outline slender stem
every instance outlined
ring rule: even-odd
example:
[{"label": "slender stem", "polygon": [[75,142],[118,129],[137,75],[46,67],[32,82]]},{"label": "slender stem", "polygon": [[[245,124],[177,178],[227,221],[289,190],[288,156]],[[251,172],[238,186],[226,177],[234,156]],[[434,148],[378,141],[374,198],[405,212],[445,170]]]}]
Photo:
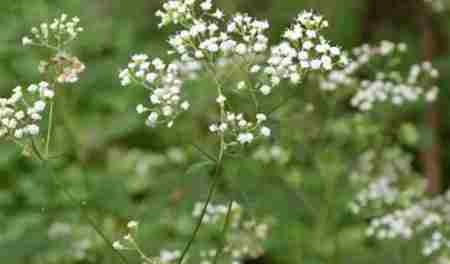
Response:
[{"label": "slender stem", "polygon": [[207,209],[210,204],[218,184],[222,168],[224,145],[223,137],[221,137],[220,151],[218,156],[216,165],[214,171],[212,182],[209,188],[207,199],[201,213],[197,223],[190,239],[186,245],[178,261],[178,264],[182,264],[195,240],[202,225],[207,211]]},{"label": "slender stem", "polygon": [[[178,261],[178,264],[182,264],[194,242],[199,232],[204,220],[205,214],[206,216],[207,209],[211,202],[213,196],[217,187],[222,169],[223,163],[223,158],[225,150],[225,142],[224,133],[220,133],[220,143],[219,152],[216,159],[215,167],[212,182],[209,188],[207,199],[203,208],[201,214],[195,227],[192,235],[190,239],[186,245]],[[222,86],[215,73],[212,66],[206,65],[208,70],[215,82],[217,90],[218,96],[223,95],[222,90]],[[223,123],[225,118],[225,113],[224,104],[220,104],[220,119]]]},{"label": "slender stem", "polygon": [[222,255],[226,244],[226,238],[228,230],[230,225],[231,219],[231,215],[233,203],[233,200],[230,200],[228,204],[227,212],[225,221],[222,232],[222,239],[220,247],[218,252],[217,252],[212,264],[217,264],[218,261],[220,256]]},{"label": "slender stem", "polygon": [[152,259],[147,256],[142,250],[138,244],[134,239],[135,238],[131,238],[130,241],[132,245],[133,245],[135,249],[141,257],[143,259],[147,262],[150,263],[152,262]]},{"label": "slender stem", "polygon": [[50,104],[49,116],[48,127],[46,142],[45,152],[45,156],[48,158],[49,156],[50,144],[52,132],[53,124],[53,115],[54,107],[54,103],[53,100]]},{"label": "slender stem", "polygon": [[83,206],[82,202],[78,201],[66,188],[65,185],[58,181],[58,179],[51,168],[49,162],[43,155],[39,149],[34,139],[32,139],[31,142],[32,149],[34,153],[43,166],[42,167],[46,169],[51,176],[51,178],[56,186],[63,191],[64,194],[70,201],[72,203],[79,208],[89,224],[97,233],[119,257],[122,263],[129,264],[128,260],[125,257],[122,253],[114,248],[111,240],[106,237],[105,233],[101,229],[89,215]]}]

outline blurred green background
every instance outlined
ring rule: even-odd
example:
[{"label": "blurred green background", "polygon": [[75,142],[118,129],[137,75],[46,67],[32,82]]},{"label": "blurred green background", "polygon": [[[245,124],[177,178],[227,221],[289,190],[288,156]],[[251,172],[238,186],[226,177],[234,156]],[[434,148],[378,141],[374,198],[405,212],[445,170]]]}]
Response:
[{"label": "blurred green background", "polygon": [[[190,143],[195,143],[213,152],[214,139],[207,134],[211,93],[208,80],[200,80],[189,83],[190,96],[195,99],[191,114],[182,117],[174,130],[148,129],[133,108],[144,95],[140,90],[121,88],[117,75],[120,66],[126,64],[130,54],[144,52],[153,56],[166,56],[168,32],[158,31],[155,13],[162,3],[156,0],[46,0],[3,0],[0,4],[0,95],[5,96],[17,85],[38,81],[37,64],[46,51],[21,47],[21,39],[31,27],[64,13],[80,18],[85,31],[73,46],[75,54],[88,66],[79,83],[64,90],[56,105],[56,140],[54,151],[62,156],[54,165],[56,175],[76,197],[82,200],[86,210],[111,240],[119,238],[125,223],[132,218],[143,223],[139,237],[148,254],[158,254],[160,247],[171,248],[182,247],[188,239],[193,226],[191,212],[194,202],[205,199],[209,182],[209,167],[202,164],[202,158]],[[365,151],[380,144],[395,145],[415,156],[429,145],[431,132],[427,125],[427,108],[383,114],[376,118],[355,114],[347,106],[322,95],[315,87],[307,87],[314,91],[306,96],[302,91],[297,92],[297,99],[281,109],[276,123],[277,135],[272,143],[283,147],[286,157],[283,162],[255,160],[251,151],[238,160],[231,160],[226,164],[221,191],[214,200],[225,201],[225,194],[231,195],[255,216],[270,216],[276,219],[264,257],[248,263],[334,263],[428,263],[417,252],[415,243],[378,243],[366,239],[364,232],[365,222],[349,214],[348,204],[355,192],[350,183],[349,175],[355,160]],[[42,264],[46,263],[111,264],[119,263],[114,254],[89,226],[84,215],[53,185],[48,171],[41,169],[38,163],[25,157],[17,146],[1,143],[0,152],[0,262],[11,264]],[[329,39],[348,49],[368,41],[388,40],[406,42],[411,46],[408,60],[418,63],[424,59],[422,33],[415,21],[422,19],[404,7],[408,1],[374,1],[389,3],[374,11],[372,1],[352,0],[217,0],[218,6],[231,13],[239,11],[271,20],[271,35],[278,36],[302,9],[314,9],[324,14],[330,22]],[[442,72],[441,97],[439,104],[443,175],[448,172],[448,84],[447,71],[450,58],[443,53],[434,59]],[[450,24],[450,18],[441,15],[436,22],[445,30]],[[419,141],[404,132],[405,125],[420,133]],[[388,143],[383,139],[387,132],[397,141]],[[413,166],[421,172],[423,166],[417,158]],[[210,239],[200,237],[197,244],[209,243]],[[370,17],[382,21],[373,26]],[[63,236],[52,236],[59,231]]]}]

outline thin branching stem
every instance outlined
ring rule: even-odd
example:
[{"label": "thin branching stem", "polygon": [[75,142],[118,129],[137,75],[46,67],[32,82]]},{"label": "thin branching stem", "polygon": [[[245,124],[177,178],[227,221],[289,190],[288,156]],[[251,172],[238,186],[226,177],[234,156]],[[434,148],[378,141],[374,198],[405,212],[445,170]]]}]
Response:
[{"label": "thin branching stem", "polygon": [[224,141],[222,136],[221,138],[220,149],[215,167],[212,182],[209,188],[208,195],[205,203],[197,223],[190,239],[186,245],[179,259],[178,264],[182,264],[187,255],[197,236],[203,223],[208,207],[210,204],[213,196],[217,187],[222,169],[223,161],[224,145]]},{"label": "thin branching stem", "polygon": [[84,207],[82,202],[78,201],[67,189],[64,184],[60,182],[54,173],[49,163],[49,160],[45,158],[39,149],[34,139],[32,139],[31,142],[32,149],[35,155],[42,164],[42,166],[48,173],[53,181],[53,182],[58,189],[62,190],[63,193],[70,202],[81,210],[81,212],[89,224],[111,249],[114,252],[118,255],[121,262],[125,264],[129,264],[128,260],[125,257],[122,253],[114,248],[112,242],[95,222],[89,215],[86,211]]},{"label": "thin branching stem", "polygon": [[[223,160],[225,149],[225,140],[224,135],[222,132],[220,135],[220,142],[219,151],[216,159],[214,172],[212,182],[209,188],[207,199],[205,203],[197,223],[195,227],[192,235],[190,239],[186,245],[178,261],[178,264],[182,264],[185,259],[197,236],[203,223],[208,207],[210,204],[217,187],[222,169],[223,164]],[[206,64],[207,68],[216,85],[218,96],[223,95],[222,86],[215,73],[213,69],[213,66],[209,66],[209,64]],[[224,123],[225,113],[224,105],[220,103],[220,121]]]}]

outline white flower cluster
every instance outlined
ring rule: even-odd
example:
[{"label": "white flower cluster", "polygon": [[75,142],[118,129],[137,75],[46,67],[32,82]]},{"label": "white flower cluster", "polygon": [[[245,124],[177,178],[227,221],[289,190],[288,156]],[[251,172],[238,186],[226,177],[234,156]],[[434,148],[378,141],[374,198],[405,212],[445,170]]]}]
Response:
[{"label": "white flower cluster", "polygon": [[378,239],[404,239],[409,240],[418,237],[428,237],[425,241],[422,250],[423,256],[439,256],[439,253],[450,250],[450,241],[447,227],[450,223],[449,215],[450,211],[449,200],[450,202],[450,192],[431,199],[425,199],[415,202],[412,206],[396,210],[393,212],[372,220],[370,226],[367,230],[367,235],[372,236]]},{"label": "white flower cluster", "polygon": [[[351,59],[352,61],[342,70],[330,72],[326,79],[321,81],[320,85],[321,89],[331,91],[335,90],[341,87],[356,87],[356,92],[351,101],[351,105],[363,111],[371,110],[376,103],[388,103],[394,105],[402,105],[409,102],[414,102],[422,99],[428,102],[433,102],[436,98],[438,93],[438,89],[434,84],[439,74],[437,70],[432,67],[431,63],[425,62],[420,65],[413,65],[407,75],[403,75],[395,68],[397,59],[400,54],[405,52],[407,48],[405,44],[397,44],[387,41],[382,41],[379,45],[375,46],[365,45],[361,47],[354,49]],[[372,72],[371,65],[378,65],[377,69],[380,68],[387,70],[379,72]],[[369,72],[373,76],[367,76]]]},{"label": "white flower cluster", "polygon": [[[403,201],[409,201],[420,194],[424,192],[424,183],[421,179],[417,184],[413,179],[417,178],[411,176],[419,176],[414,171],[412,165],[413,160],[411,156],[396,148],[389,148],[379,153],[372,151],[368,151],[362,154],[350,176],[352,181],[358,185],[363,187],[359,190],[354,199],[350,204],[350,208],[354,214],[366,214],[370,217],[386,211],[397,206],[401,206]],[[405,182],[406,177],[408,180],[407,188],[402,186]],[[417,190],[412,188],[417,186]]]},{"label": "white flower cluster", "polygon": [[272,87],[279,85],[282,80],[289,80],[292,84],[297,84],[303,80],[305,74],[310,71],[329,71],[335,68],[336,64],[347,64],[346,58],[342,53],[340,48],[333,45],[322,36],[321,31],[328,27],[328,22],[323,17],[312,12],[304,12],[299,14],[294,24],[284,33],[283,38],[286,40],[271,49],[271,53],[266,66],[263,67],[264,74],[268,76],[269,83],[262,85],[260,89],[263,94],[269,94]]},{"label": "white flower cluster", "polygon": [[175,25],[189,21],[193,19],[192,11],[193,11],[196,0],[171,0],[163,3],[163,10],[158,10],[155,15],[161,18],[161,23],[158,25],[161,27],[171,24],[175,24]]},{"label": "white flower cluster", "polygon": [[[185,19],[182,30],[170,37],[169,43],[183,61],[198,60],[210,62],[219,59],[233,55],[246,57],[263,53],[268,47],[268,39],[265,33],[269,28],[269,23],[266,21],[261,21],[244,14],[237,14],[231,18],[228,22],[223,19],[223,12],[218,9],[213,13],[210,8],[205,8],[204,2],[202,5],[202,13],[198,16],[191,16],[195,13],[193,4],[189,4],[176,1],[184,9]],[[166,16],[162,16],[161,13],[156,13],[163,17],[163,23]],[[177,20],[170,20],[177,25]],[[211,4],[211,1],[205,3]]]},{"label": "white flower cluster", "polygon": [[[297,85],[304,78],[306,73],[312,71],[320,72],[332,70],[337,64],[346,63],[346,58],[339,48],[325,39],[321,32],[328,27],[328,22],[321,16],[312,12],[304,12],[299,14],[291,28],[285,32],[283,43],[271,48],[267,34],[270,27],[269,22],[238,13],[228,17],[219,9],[214,8],[212,0],[165,0],[162,9],[157,11],[156,15],[161,18],[160,28],[170,24],[180,26],[180,30],[168,38],[172,50],[167,54],[177,56],[177,60],[183,64],[196,65],[196,72],[203,71],[212,79],[217,91],[216,101],[220,108],[218,121],[209,126],[209,131],[221,136],[225,147],[232,145],[245,145],[253,142],[259,137],[271,137],[272,130],[264,124],[268,117],[260,111],[256,91],[267,96],[282,80],[289,80]],[[189,109],[189,103],[180,101],[182,78],[169,78],[169,84],[160,84],[157,80],[164,79],[167,74],[171,77],[178,74],[180,70],[172,65],[165,70],[160,61],[148,61],[147,55],[135,55],[128,67],[119,74],[123,87],[133,83],[139,83],[151,91],[150,96],[152,107],[141,105],[137,107],[139,113],[149,112],[147,124],[151,126],[160,123],[166,123],[170,127],[173,123],[173,119],[181,112]],[[251,93],[251,99],[256,109],[252,114],[242,113],[234,109],[227,103],[230,89],[235,92],[239,90],[248,89]],[[229,73],[239,68],[247,78],[244,82],[239,75],[236,88],[227,86],[233,77]],[[256,115],[256,122],[251,122],[245,119],[247,115]],[[226,65],[233,69],[225,69]],[[222,74],[221,69],[228,72]]]},{"label": "white flower cluster", "polygon": [[396,178],[385,176],[386,177],[381,177],[371,182],[367,188],[362,190],[357,194],[355,199],[350,205],[353,213],[357,214],[360,212],[361,208],[365,208],[369,206],[369,204],[378,203],[382,206],[386,205],[389,206],[394,204],[400,196],[400,191],[397,186],[398,182]]},{"label": "white flower cluster", "polygon": [[25,89],[20,86],[13,89],[13,94],[8,98],[0,98],[0,138],[7,138],[15,141],[29,137],[37,136],[41,130],[42,113],[46,110],[48,103],[54,96],[54,92],[45,81],[38,84],[32,84]]},{"label": "white flower cluster", "polygon": [[67,14],[62,14],[59,18],[55,18],[51,23],[43,23],[38,27],[33,27],[31,30],[31,35],[22,38],[22,44],[25,46],[30,45],[34,45],[41,46],[58,50],[73,40],[77,38],[78,34],[83,31],[83,28],[79,26],[80,19],[78,17],[68,18]]},{"label": "white flower cluster", "polygon": [[54,56],[47,61],[44,60],[40,62],[38,69],[41,74],[56,74],[55,81],[59,83],[73,83],[78,82],[80,74],[85,70],[85,66],[77,57],[70,54],[66,51],[66,47],[71,41],[76,39],[79,33],[83,31],[83,28],[79,26],[80,19],[77,16],[69,20],[66,14],[62,14],[59,18],[54,19],[52,23],[43,23],[38,27],[34,27],[31,31],[32,35],[30,36],[23,37],[22,42],[24,46],[32,45],[47,48],[54,52]]},{"label": "white flower cluster", "polygon": [[144,54],[137,54],[132,57],[128,67],[120,72],[119,76],[122,86],[137,85],[141,86],[150,91],[149,101],[146,105],[140,104],[136,107],[136,111],[140,114],[147,114],[147,126],[153,127],[162,123],[170,127],[172,126],[174,121],[179,114],[189,109],[190,105],[188,101],[182,99],[182,90],[183,82],[180,77],[180,68],[178,64],[174,63],[167,64],[158,58],[150,60],[148,56]]},{"label": "white flower cluster", "polygon": [[[243,113],[235,113],[227,112],[225,115],[225,119],[221,122],[210,125],[209,130],[213,133],[224,134],[228,140],[227,145],[232,146],[238,144],[243,145],[252,143],[255,140],[261,137],[271,137],[271,129],[264,125],[264,123],[267,119],[267,116],[265,114],[261,113],[256,114],[256,122],[254,123],[246,120]],[[223,98],[219,97],[219,103],[223,101]]]}]

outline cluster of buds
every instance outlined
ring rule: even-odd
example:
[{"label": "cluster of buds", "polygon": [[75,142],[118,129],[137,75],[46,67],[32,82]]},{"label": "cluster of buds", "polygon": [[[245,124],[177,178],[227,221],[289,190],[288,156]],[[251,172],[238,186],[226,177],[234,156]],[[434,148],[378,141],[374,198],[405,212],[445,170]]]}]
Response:
[{"label": "cluster of buds", "polygon": [[79,26],[80,19],[76,17],[69,19],[66,14],[62,14],[59,18],[55,18],[52,23],[43,23],[38,27],[32,28],[30,36],[24,36],[21,43],[25,46],[31,45],[50,49],[54,54],[50,59],[41,61],[38,68],[39,72],[44,75],[47,76],[46,79],[51,79],[54,77],[55,82],[63,84],[66,83],[74,83],[78,82],[80,74],[85,70],[85,66],[77,57],[72,55],[67,52],[67,45],[78,37],[79,33],[83,31],[83,28]]},{"label": "cluster of buds", "polygon": [[224,134],[225,138],[229,139],[226,146],[241,145],[250,144],[255,140],[261,137],[266,137],[266,138],[271,136],[271,129],[263,124],[267,119],[266,115],[262,113],[258,113],[256,116],[256,122],[252,122],[248,121],[244,118],[244,114],[240,113],[235,113],[227,112],[225,115],[225,119],[221,122],[210,125],[209,130],[213,133]]},{"label": "cluster of buds", "polygon": [[38,27],[33,27],[31,30],[31,35],[22,38],[22,44],[25,46],[32,45],[45,47],[53,49],[58,50],[65,46],[72,41],[77,38],[79,33],[83,31],[83,28],[79,26],[80,19],[76,17],[69,19],[66,14],[62,14],[59,18],[55,18],[51,23],[43,23]]}]

